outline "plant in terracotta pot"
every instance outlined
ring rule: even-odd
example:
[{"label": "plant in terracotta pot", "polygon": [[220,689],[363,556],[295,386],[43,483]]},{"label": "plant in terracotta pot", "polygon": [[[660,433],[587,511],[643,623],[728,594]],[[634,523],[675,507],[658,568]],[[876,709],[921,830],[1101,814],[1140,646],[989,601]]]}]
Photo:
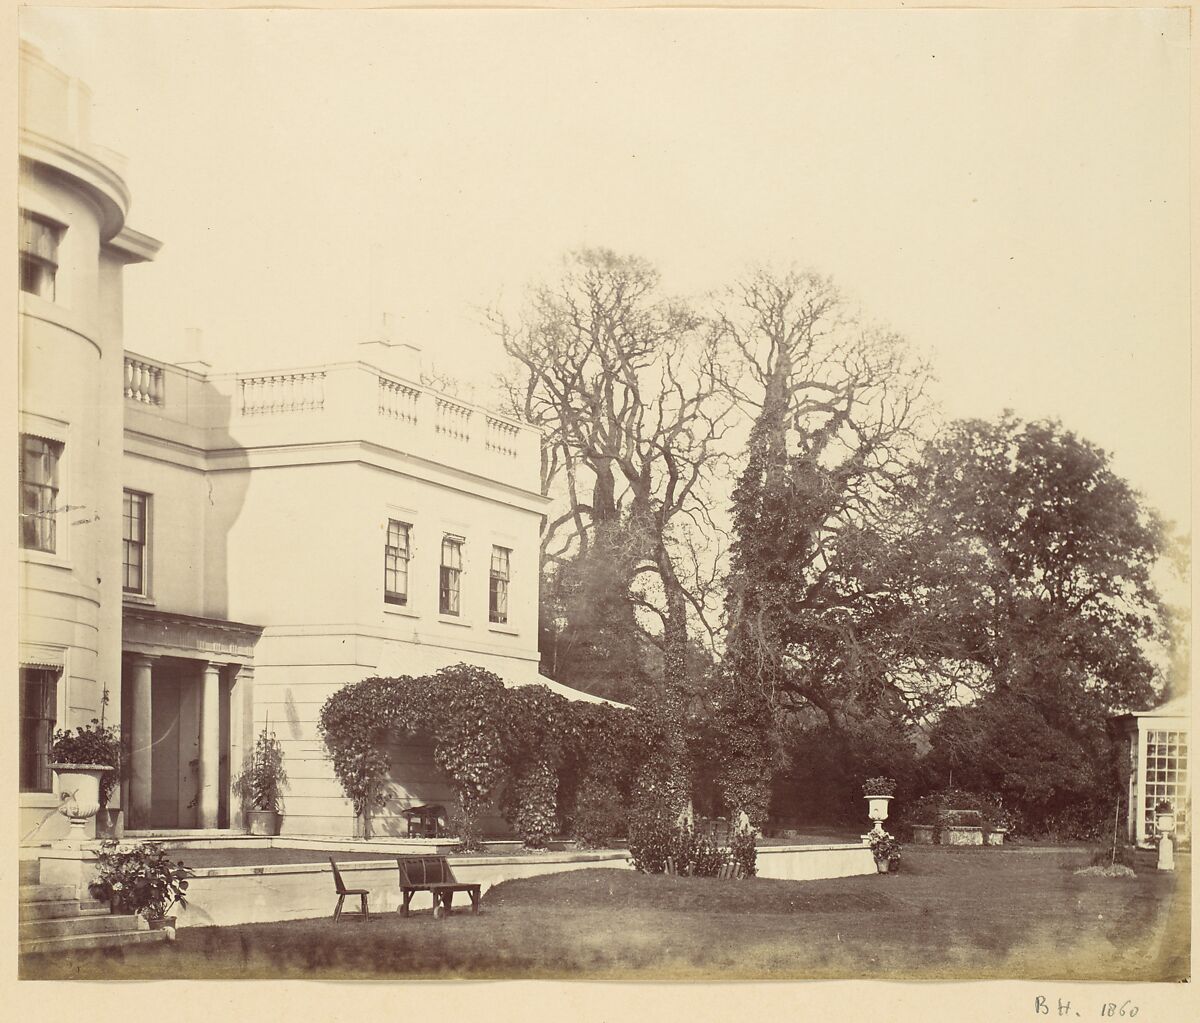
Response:
[{"label": "plant in terracotta pot", "polygon": [[58,776],[61,804],[58,810],[71,821],[72,838],[82,840],[87,821],[105,808],[119,779],[121,760],[121,745],[117,730],[114,726],[105,727],[99,719],[92,719],[88,726],[78,726],[74,731],[63,729],[55,731],[50,752],[51,766]]},{"label": "plant in terracotta pot", "polygon": [[901,847],[898,841],[886,831],[881,830],[870,834],[868,844],[872,852],[879,873],[896,872],[901,858]]},{"label": "plant in terracotta pot", "polygon": [[251,807],[247,812],[250,834],[255,835],[273,836],[279,834],[281,821],[280,804],[283,787],[287,784],[287,777],[283,765],[284,756],[282,746],[274,732],[269,730],[269,725],[265,724],[257,739],[253,753],[241,778],[242,790]]},{"label": "plant in terracotta pot", "polygon": [[187,908],[185,894],[193,871],[181,861],[171,861],[160,843],[148,842],[124,848],[117,841],[105,841],[98,855],[98,875],[89,887],[94,898],[109,902],[113,912],[136,913],[146,919],[151,929],[174,926],[175,917],[167,915],[177,904],[182,910]]}]

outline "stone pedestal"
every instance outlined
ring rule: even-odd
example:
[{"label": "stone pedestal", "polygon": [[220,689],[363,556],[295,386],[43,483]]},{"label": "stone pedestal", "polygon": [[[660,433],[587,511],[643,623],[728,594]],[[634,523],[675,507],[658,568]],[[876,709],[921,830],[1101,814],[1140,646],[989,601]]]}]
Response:
[{"label": "stone pedestal", "polygon": [[85,843],[84,848],[56,848],[39,854],[39,883],[45,885],[70,885],[76,889],[81,899],[89,898],[88,887],[98,874],[98,858],[95,843]]},{"label": "stone pedestal", "polygon": [[1172,834],[1165,834],[1160,837],[1158,856],[1157,869],[1161,871],[1174,871],[1175,867],[1174,856],[1174,842]]}]

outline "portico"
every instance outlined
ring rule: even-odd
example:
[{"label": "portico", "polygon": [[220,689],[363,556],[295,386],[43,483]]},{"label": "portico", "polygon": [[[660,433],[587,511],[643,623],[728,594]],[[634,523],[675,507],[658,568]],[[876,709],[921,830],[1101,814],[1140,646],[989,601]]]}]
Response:
[{"label": "portico", "polygon": [[254,626],[127,605],[123,614],[122,735],[129,761],[121,804],[127,808],[127,829],[239,829],[243,827],[241,802],[235,798],[234,783],[253,742],[253,652],[262,629]]}]

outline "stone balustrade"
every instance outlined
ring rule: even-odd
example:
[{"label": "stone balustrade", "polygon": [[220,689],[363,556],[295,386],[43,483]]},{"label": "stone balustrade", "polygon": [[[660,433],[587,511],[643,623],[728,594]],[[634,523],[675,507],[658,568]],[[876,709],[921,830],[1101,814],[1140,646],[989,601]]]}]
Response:
[{"label": "stone balustrade", "polygon": [[[321,443],[359,439],[435,463],[530,491],[538,489],[540,477],[540,439],[535,429],[497,413],[362,362],[330,362],[321,366],[210,375],[126,352],[125,387],[129,413],[138,410],[141,430],[165,430],[164,436],[202,448],[209,442],[221,447]],[[144,416],[152,416],[159,424],[153,428]]]},{"label": "stone balustrade", "polygon": [[124,392],[126,399],[150,405],[159,406],[164,405],[164,367],[160,364],[126,354],[124,361]]},{"label": "stone balustrade", "polygon": [[379,391],[379,415],[410,424],[416,424],[418,420],[418,404],[421,394],[419,390],[391,378],[380,375],[378,379]]},{"label": "stone balustrade", "polygon": [[245,416],[258,415],[271,415],[296,412],[319,411],[324,408],[325,397],[324,388],[326,374],[324,370],[282,373],[270,375],[239,376],[240,413]]},{"label": "stone balustrade", "polygon": [[436,397],[435,402],[435,433],[461,443],[469,443],[472,414],[472,409],[444,397]]},{"label": "stone balustrade", "polygon": [[519,430],[515,425],[488,415],[487,420],[487,429],[485,443],[487,450],[514,459],[518,457],[517,441]]}]

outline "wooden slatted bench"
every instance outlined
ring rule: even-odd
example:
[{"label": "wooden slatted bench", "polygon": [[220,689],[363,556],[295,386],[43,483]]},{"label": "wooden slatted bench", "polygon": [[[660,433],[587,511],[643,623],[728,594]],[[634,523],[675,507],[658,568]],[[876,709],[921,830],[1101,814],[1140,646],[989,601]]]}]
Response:
[{"label": "wooden slatted bench", "polygon": [[417,891],[430,891],[433,897],[433,914],[436,920],[452,911],[453,895],[457,892],[467,892],[471,900],[473,915],[479,912],[481,884],[477,883],[461,883],[456,880],[446,857],[438,856],[397,856],[399,880],[403,901],[398,910],[403,916],[408,916],[411,899]]}]

